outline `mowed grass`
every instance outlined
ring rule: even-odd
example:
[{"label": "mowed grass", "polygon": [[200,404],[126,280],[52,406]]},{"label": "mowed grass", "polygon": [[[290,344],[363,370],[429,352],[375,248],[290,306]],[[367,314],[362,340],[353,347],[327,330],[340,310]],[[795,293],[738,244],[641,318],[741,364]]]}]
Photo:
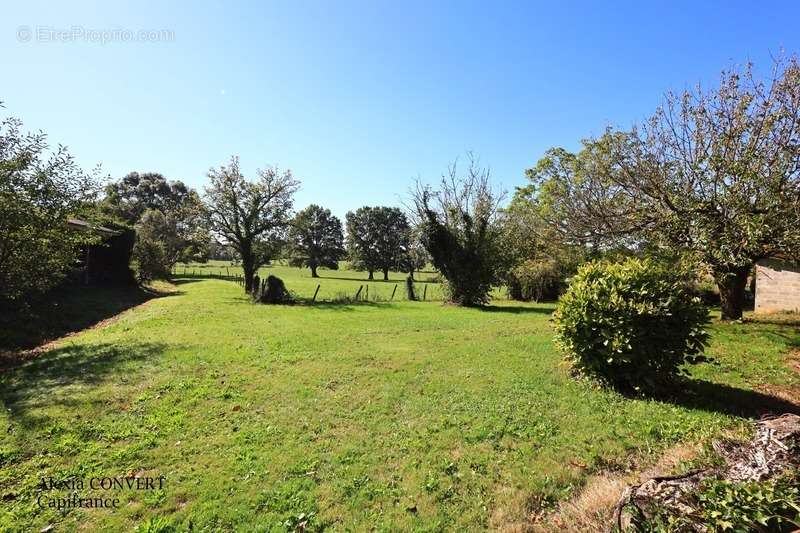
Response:
[{"label": "mowed grass", "polygon": [[[696,368],[694,384],[672,401],[628,399],[571,379],[552,343],[551,305],[499,301],[486,310],[447,307],[437,301],[279,306],[252,305],[235,282],[178,277],[176,295],[151,300],[109,324],[66,339],[41,356],[0,376],[0,497],[0,531],[28,531],[54,524],[57,530],[145,531],[169,524],[179,531],[286,531],[305,521],[305,530],[472,531],[521,525],[542,507],[575,494],[590,475],[602,470],[634,468],[656,459],[665,447],[683,441],[706,440],[726,429],[744,427],[740,415],[788,405],[756,391],[768,384],[777,390],[797,390],[800,380],[786,363],[800,343],[797,322],[713,325],[711,353],[719,363]],[[64,514],[36,505],[41,477],[140,475],[167,476],[163,491],[115,491],[123,503],[118,510],[74,510]],[[307,270],[273,267],[292,289],[311,293],[318,283],[331,285],[331,295],[357,287],[362,273],[323,270],[323,280],[311,280]],[[380,292],[393,285],[374,282]],[[80,496],[103,495],[86,489]]]}]

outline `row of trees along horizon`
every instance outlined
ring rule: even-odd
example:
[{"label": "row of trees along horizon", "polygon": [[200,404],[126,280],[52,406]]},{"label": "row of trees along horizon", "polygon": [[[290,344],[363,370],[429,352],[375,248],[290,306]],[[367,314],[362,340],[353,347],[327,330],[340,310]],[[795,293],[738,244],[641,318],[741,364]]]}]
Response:
[{"label": "row of trees along horizon", "polygon": [[244,177],[235,156],[225,165],[211,169],[202,195],[180,181],[168,181],[160,173],[133,173],[105,184],[98,171],[82,172],[64,147],[50,151],[43,133],[22,133],[20,120],[6,117],[0,127],[0,297],[7,303],[41,294],[60,283],[75,260],[78,246],[98,241],[96,236],[68,231],[65,222],[71,215],[111,227],[133,226],[137,232],[133,256],[140,280],[168,276],[175,263],[220,258],[240,260],[247,292],[259,267],[278,257],[287,257],[292,265],[310,268],[314,277],[319,267],[334,268],[345,258],[369,276],[394,269],[412,273],[430,263],[442,274],[448,301],[467,306],[487,304],[492,287],[505,285],[513,299],[556,299],[580,265],[594,259],[646,256],[682,269],[696,285],[711,279],[718,288],[724,320],[741,318],[747,282],[756,262],[770,257],[797,258],[800,252],[800,69],[795,56],[777,59],[768,78],[756,77],[750,64],[722,71],[717,87],[667,94],[650,119],[627,130],[608,128],[600,137],[583,140],[579,152],[553,147],[525,173],[527,183],[517,188],[507,205],[505,195],[492,188],[489,172],[473,154],[451,164],[436,186],[419,183],[409,192],[408,207],[363,207],[346,214],[346,226],[327,209],[314,204],[294,213],[294,195],[301,183],[289,171],[267,166],[251,180]]}]

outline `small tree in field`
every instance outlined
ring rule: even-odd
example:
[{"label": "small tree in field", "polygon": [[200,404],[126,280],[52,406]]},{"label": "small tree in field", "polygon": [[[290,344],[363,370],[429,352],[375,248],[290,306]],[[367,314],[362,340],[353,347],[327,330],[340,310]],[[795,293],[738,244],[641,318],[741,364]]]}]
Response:
[{"label": "small tree in field", "polygon": [[140,279],[147,280],[162,278],[167,278],[180,255],[183,241],[179,233],[176,221],[171,217],[157,210],[152,209],[144,212],[141,216],[140,222],[136,226],[136,242],[133,252],[133,256],[138,262]]},{"label": "small tree in field", "polygon": [[363,207],[354,212],[347,213],[348,247],[349,253],[355,267],[368,270],[370,280],[374,271],[379,270],[383,272],[383,279],[388,281],[388,274],[389,270],[401,267],[408,251],[409,245],[409,225],[405,215],[400,209],[391,207]]},{"label": "small tree in field", "polygon": [[368,279],[373,280],[374,272],[379,269],[379,252],[375,245],[377,228],[374,209],[370,207],[361,207],[355,211],[351,211],[346,214],[346,224],[347,228],[346,247],[349,261],[354,269],[368,272]]},{"label": "small tree in field", "polygon": [[247,181],[239,170],[239,159],[233,156],[229,165],[210,170],[208,176],[211,183],[206,189],[206,205],[211,231],[222,238],[225,243],[233,247],[240,256],[244,273],[245,291],[251,293],[253,286],[253,278],[259,267],[267,263],[277,247],[276,243],[282,236],[288,226],[293,203],[293,196],[299,186],[299,182],[294,180],[290,171],[279,173],[276,167],[258,171],[259,179],[255,182]]},{"label": "small tree in field", "polygon": [[492,191],[489,182],[489,170],[480,167],[476,158],[469,154],[469,161],[465,174],[459,177],[456,162],[450,166],[447,175],[443,177],[438,190],[419,185],[413,195],[413,202],[420,224],[423,244],[430,255],[434,266],[438,269],[447,281],[447,298],[450,302],[466,306],[484,305],[489,302],[491,288],[500,281],[504,263],[500,240],[501,235],[496,223],[496,218],[500,197]]},{"label": "small tree in field", "polygon": [[341,221],[330,213],[330,210],[312,204],[298,213],[293,220],[289,232],[289,242],[290,264],[294,266],[306,266],[311,269],[312,277],[318,277],[317,267],[326,267],[332,269],[338,269],[338,262],[344,255],[342,227]]}]

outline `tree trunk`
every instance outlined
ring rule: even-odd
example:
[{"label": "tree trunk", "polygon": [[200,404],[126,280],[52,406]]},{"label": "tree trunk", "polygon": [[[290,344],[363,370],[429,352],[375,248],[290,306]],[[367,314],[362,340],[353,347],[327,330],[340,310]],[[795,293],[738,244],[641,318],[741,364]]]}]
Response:
[{"label": "tree trunk", "polygon": [[715,273],[715,278],[720,292],[720,296],[723,320],[738,320],[742,318],[745,299],[745,290],[751,267],[741,267],[728,272]]},{"label": "tree trunk", "polygon": [[368,280],[373,280],[374,278],[374,274],[372,270],[369,270],[368,273]]},{"label": "tree trunk", "polygon": [[312,275],[312,278],[318,278],[317,269],[317,268],[316,264],[311,264],[310,267]]},{"label": "tree trunk", "polygon": [[387,269],[383,269],[383,279],[384,281],[388,281],[389,280],[388,275],[389,270]]},{"label": "tree trunk", "polygon": [[247,260],[243,260],[242,267],[243,265],[245,288],[245,292],[249,294],[252,292],[253,286],[253,278],[255,274],[252,261],[249,257]]}]

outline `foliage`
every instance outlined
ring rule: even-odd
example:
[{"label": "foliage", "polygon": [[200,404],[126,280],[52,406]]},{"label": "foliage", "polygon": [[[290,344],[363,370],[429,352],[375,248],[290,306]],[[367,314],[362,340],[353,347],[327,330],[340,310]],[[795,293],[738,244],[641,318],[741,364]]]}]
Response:
[{"label": "foliage", "polygon": [[544,208],[539,199],[534,196],[531,186],[517,190],[510,206],[502,211],[500,220],[502,232],[502,248],[508,266],[504,276],[505,284],[511,297],[518,300],[529,300],[556,299],[566,285],[567,278],[575,272],[579,264],[585,261],[588,252],[584,246],[565,242],[561,239],[559,234],[546,224],[542,213]]},{"label": "foliage", "polygon": [[787,532],[795,531],[800,525],[800,477],[796,471],[790,471],[775,479],[760,481],[740,482],[722,479],[709,479],[704,481],[697,494],[692,495],[693,505],[698,510],[698,514],[686,515],[675,515],[663,512],[647,520],[640,517],[634,517],[632,525],[636,531],[649,532],[693,530],[694,526],[700,525],[714,531],[748,532],[753,531]]},{"label": "foliage", "polygon": [[697,495],[698,502],[703,511],[703,523],[720,530],[747,531],[757,530],[780,531],[790,531],[800,527],[800,475],[791,474],[775,480],[762,482],[734,482],[726,480],[714,480],[706,483],[701,493]]},{"label": "foliage", "polygon": [[77,260],[80,247],[100,240],[89,231],[80,231],[67,226],[67,217],[79,215],[93,200],[96,193],[97,180],[80,169],[63,145],[50,152],[44,133],[21,133],[21,120],[6,117],[0,124],[0,300],[16,300],[23,296],[45,292],[59,283]]},{"label": "foliage", "polygon": [[554,315],[557,341],[576,370],[626,390],[652,389],[664,384],[681,372],[683,364],[695,364],[707,360],[702,354],[709,337],[703,327],[708,323],[708,310],[695,298],[689,296],[683,276],[667,266],[657,264],[650,260],[631,258],[619,263],[591,262],[581,267],[573,278]]},{"label": "foliage", "polygon": [[750,66],[723,72],[716,90],[697,89],[666,96],[665,102],[645,124],[629,132],[609,131],[599,139],[584,142],[584,148],[577,156],[560,149],[550,151],[531,173],[551,209],[549,221],[569,238],[599,244],[610,240],[636,246],[644,243],[696,255],[712,272],[720,291],[724,319],[741,319],[747,278],[756,261],[772,256],[800,256],[800,167],[797,163],[800,153],[797,132],[800,128],[800,66],[796,58],[776,62],[771,79],[766,83],[757,80]]},{"label": "foliage", "polygon": [[307,266],[311,269],[312,277],[318,277],[317,267],[326,267],[332,269],[338,269],[338,262],[345,254],[343,243],[342,225],[340,220],[331,214],[329,210],[313,204],[296,214],[292,222],[289,232],[289,243],[290,265],[295,266]]},{"label": "foliage", "polygon": [[490,299],[490,289],[500,281],[505,263],[501,245],[501,233],[496,217],[500,197],[492,191],[489,182],[489,170],[479,167],[478,160],[469,153],[469,161],[465,175],[459,177],[456,163],[450,165],[447,176],[443,177],[438,190],[418,184],[413,196],[414,207],[419,218],[423,244],[430,255],[433,263],[447,281],[448,300],[459,305],[470,306],[486,305]]},{"label": "foliage", "polygon": [[509,295],[516,300],[531,301],[556,300],[566,285],[566,279],[569,275],[564,265],[553,259],[531,260],[525,261],[511,269],[508,284]]},{"label": "foliage", "polygon": [[169,277],[172,268],[179,259],[182,241],[178,233],[177,225],[173,217],[165,215],[160,211],[151,209],[146,211],[142,214],[140,222],[136,226],[136,243],[134,247],[133,257],[138,264],[139,280],[165,279]]},{"label": "foliage", "polygon": [[384,280],[388,280],[388,272],[401,266],[405,262],[409,249],[410,228],[405,215],[400,209],[392,207],[363,207],[353,212],[348,212],[346,216],[347,228],[347,244],[348,254],[354,267],[368,272],[371,280],[375,271],[382,271],[384,275]]},{"label": "foliage", "polygon": [[144,172],[146,173],[131,172],[119,180],[108,184],[105,189],[105,197],[102,203],[104,211],[132,225],[138,223],[147,210],[156,210],[166,215],[170,213],[177,213],[182,211],[195,210],[201,206],[200,199],[196,191],[188,187],[182,181],[167,181],[160,173]]},{"label": "foliage", "polygon": [[169,278],[170,272],[167,266],[166,253],[162,243],[149,237],[138,237],[133,250],[133,257],[135,261],[139,280],[144,281]]},{"label": "foliage", "polygon": [[232,157],[230,163],[217,169],[211,169],[208,174],[210,184],[206,189],[206,206],[211,231],[226,244],[232,246],[241,257],[245,281],[245,292],[251,292],[253,278],[259,267],[267,263],[276,252],[283,238],[290,219],[294,194],[299,186],[289,170],[282,173],[272,167],[258,171],[258,182],[247,181],[239,170],[239,157]]},{"label": "foliage", "polygon": [[159,173],[145,173],[131,172],[118,181],[108,184],[105,189],[105,197],[100,205],[103,212],[131,225],[140,225],[148,213],[157,212],[162,214],[171,228],[170,233],[177,236],[164,243],[166,256],[171,266],[178,260],[187,261],[201,261],[207,259],[210,236],[206,227],[203,205],[197,192],[180,181],[168,181]]}]

